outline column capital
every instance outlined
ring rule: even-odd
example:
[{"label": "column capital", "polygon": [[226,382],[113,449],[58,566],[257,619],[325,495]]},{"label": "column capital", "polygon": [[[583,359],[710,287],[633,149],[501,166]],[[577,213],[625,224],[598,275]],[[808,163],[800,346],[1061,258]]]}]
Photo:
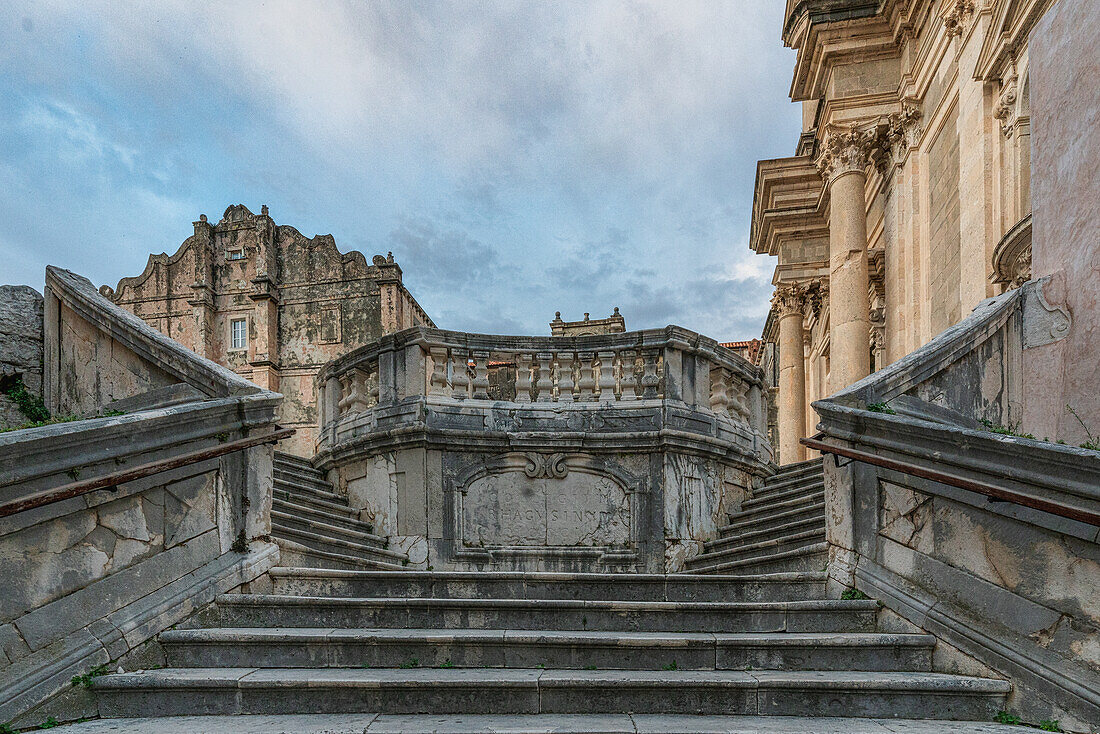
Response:
[{"label": "column capital", "polygon": [[827,186],[845,173],[862,172],[882,153],[882,137],[877,127],[869,129],[856,126],[844,126],[836,125],[827,127],[822,146],[822,151],[817,161],[818,168]]},{"label": "column capital", "polygon": [[806,303],[806,288],[800,284],[782,284],[776,288],[772,301],[772,305],[781,319],[787,316],[796,315],[802,317]]},{"label": "column capital", "polygon": [[886,135],[886,141],[890,148],[891,156],[895,162],[901,161],[908,150],[915,148],[919,139],[923,132],[922,117],[923,113],[918,105],[908,102],[904,102],[900,111],[891,114],[888,119]]},{"label": "column capital", "polygon": [[962,35],[968,27],[969,23],[975,12],[975,5],[974,0],[948,0],[941,13],[941,18],[949,37]]}]

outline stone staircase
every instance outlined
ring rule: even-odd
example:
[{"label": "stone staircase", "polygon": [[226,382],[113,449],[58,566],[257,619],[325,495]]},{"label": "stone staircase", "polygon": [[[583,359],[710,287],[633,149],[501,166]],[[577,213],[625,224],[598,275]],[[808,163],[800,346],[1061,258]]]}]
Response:
[{"label": "stone staircase", "polygon": [[[914,718],[990,721],[1010,689],[1006,682],[930,672],[934,637],[876,631],[876,601],[824,599],[824,575],[818,571],[749,576],[386,571],[274,568],[271,594],[227,594],[180,627],[160,634],[167,668],[110,675],[94,679],[101,717],[150,717],[195,714],[293,714],[320,713],[569,715],[632,713]],[[426,722],[410,720],[404,731],[433,731]],[[700,731],[689,726],[660,731]]]},{"label": "stone staircase", "polygon": [[349,506],[347,500],[333,491],[325,476],[306,459],[287,454],[276,453],[274,464],[274,485],[271,518],[273,536],[281,548],[281,560],[284,565],[337,569],[403,569],[407,563],[407,555],[387,549],[387,539],[373,533],[373,527],[359,519],[357,512]]},{"label": "stone staircase", "polygon": [[783,467],[756,492],[753,498],[744,502],[741,511],[729,515],[729,524],[720,529],[718,538],[704,544],[703,552],[688,561],[685,568],[692,573],[750,574],[823,570],[827,562],[823,473],[822,460],[819,458]]}]

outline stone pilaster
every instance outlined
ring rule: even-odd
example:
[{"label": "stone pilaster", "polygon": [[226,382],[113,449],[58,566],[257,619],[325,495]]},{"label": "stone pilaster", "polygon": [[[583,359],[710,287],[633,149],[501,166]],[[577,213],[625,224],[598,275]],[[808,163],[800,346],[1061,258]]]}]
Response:
[{"label": "stone pilaster", "polygon": [[803,324],[806,295],[805,289],[797,285],[781,285],[776,291],[773,302],[779,320],[779,392],[778,397],[779,461],[784,464],[797,462],[805,459],[805,449],[798,441],[804,437],[806,423],[805,368],[803,341]]},{"label": "stone pilaster", "polygon": [[869,286],[867,247],[866,190],[866,168],[883,155],[882,135],[879,129],[863,129],[848,127],[834,127],[827,131],[818,165],[830,194],[829,229],[830,233],[829,286],[831,376],[829,390],[835,393],[870,374],[870,324],[868,290]]}]

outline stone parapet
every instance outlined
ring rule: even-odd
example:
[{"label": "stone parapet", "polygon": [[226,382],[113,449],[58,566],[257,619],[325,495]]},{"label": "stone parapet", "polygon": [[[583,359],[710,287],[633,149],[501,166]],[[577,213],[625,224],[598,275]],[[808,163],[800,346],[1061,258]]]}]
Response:
[{"label": "stone parapet", "polygon": [[322,417],[315,462],[394,545],[410,551],[410,560],[439,568],[499,567],[556,570],[607,568],[677,570],[751,490],[754,481],[771,473],[772,449],[767,439],[765,386],[760,370],[714,341],[679,327],[586,337],[505,337],[420,328],[398,332],[330,363],[320,372]]}]

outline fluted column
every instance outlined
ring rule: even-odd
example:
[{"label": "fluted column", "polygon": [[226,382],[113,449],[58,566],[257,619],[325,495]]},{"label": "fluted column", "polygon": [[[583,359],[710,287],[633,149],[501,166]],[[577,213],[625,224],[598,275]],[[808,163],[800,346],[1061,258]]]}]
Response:
[{"label": "fluted column", "polygon": [[866,199],[866,168],[871,162],[871,155],[880,148],[878,131],[862,131],[850,128],[837,128],[830,131],[825,140],[823,153],[818,164],[830,193],[829,229],[830,233],[829,283],[830,351],[831,375],[829,389],[831,393],[846,387],[870,374],[870,320],[869,316]]},{"label": "fluted column", "polygon": [[779,319],[778,431],[779,435],[779,461],[784,464],[799,462],[805,458],[805,448],[798,442],[805,436],[806,416],[805,366],[803,342],[803,322],[805,299],[805,290],[798,285],[785,285],[777,288],[773,304]]}]

